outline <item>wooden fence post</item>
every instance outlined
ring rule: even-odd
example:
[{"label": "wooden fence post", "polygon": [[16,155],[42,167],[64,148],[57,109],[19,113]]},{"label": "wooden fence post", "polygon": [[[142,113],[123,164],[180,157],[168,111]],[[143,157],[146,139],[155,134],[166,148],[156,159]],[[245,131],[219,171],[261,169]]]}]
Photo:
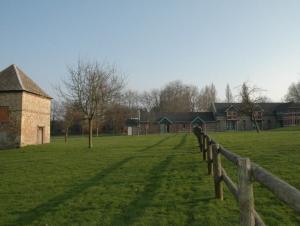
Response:
[{"label": "wooden fence post", "polygon": [[238,195],[239,199],[240,219],[240,225],[247,226],[254,226],[255,224],[254,211],[254,204],[253,185],[251,179],[251,166],[250,159],[248,158],[239,158],[238,161]]},{"label": "wooden fence post", "polygon": [[202,132],[200,132],[199,135],[198,140],[199,138],[199,142],[200,152],[202,152],[203,145]]},{"label": "wooden fence post", "polygon": [[201,152],[203,152],[204,148],[204,138],[205,134],[203,133],[201,133]]},{"label": "wooden fence post", "polygon": [[213,171],[214,177],[215,193],[215,197],[218,199],[223,200],[223,186],[221,182],[222,182],[222,172],[221,159],[219,151],[219,146],[220,145],[217,144],[213,145]]},{"label": "wooden fence post", "polygon": [[209,137],[205,134],[203,137],[203,154],[202,152],[203,156],[203,160],[205,161],[206,159],[207,145],[208,147],[207,142],[207,138]]},{"label": "wooden fence post", "polygon": [[213,175],[213,163],[212,148],[212,141],[210,137],[208,141],[207,157],[208,171],[208,175]]}]

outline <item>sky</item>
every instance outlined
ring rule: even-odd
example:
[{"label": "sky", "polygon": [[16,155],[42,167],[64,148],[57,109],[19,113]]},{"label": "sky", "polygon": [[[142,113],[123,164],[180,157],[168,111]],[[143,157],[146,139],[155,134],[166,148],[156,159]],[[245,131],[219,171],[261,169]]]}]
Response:
[{"label": "sky", "polygon": [[115,64],[126,75],[128,88],[140,91],[161,88],[169,81],[180,80],[185,83],[195,85],[200,89],[207,84],[214,83],[218,91],[219,100],[223,99],[227,82],[235,94],[242,82],[247,81],[265,90],[265,94],[275,101],[281,101],[291,83],[300,80],[300,0],[256,0],[246,1],[220,0],[216,1],[186,0],[179,1],[171,0],[113,0],[107,1],[93,0],[0,0],[0,71],[13,63],[22,69],[37,83],[52,96],[56,95],[53,87],[57,85],[68,76],[67,66],[74,66],[79,58],[87,60]]}]

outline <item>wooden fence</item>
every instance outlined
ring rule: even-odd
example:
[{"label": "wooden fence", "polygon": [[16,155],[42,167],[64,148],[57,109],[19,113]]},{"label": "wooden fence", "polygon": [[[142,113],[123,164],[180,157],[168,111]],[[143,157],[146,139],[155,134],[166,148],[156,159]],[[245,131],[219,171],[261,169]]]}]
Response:
[{"label": "wooden fence", "polygon": [[[240,212],[240,225],[244,226],[265,225],[265,224],[260,216],[256,211],[254,205],[253,182],[256,181],[263,185],[278,197],[282,201],[284,202],[298,213],[300,213],[300,191],[295,188],[284,181],[273,175],[269,172],[255,163],[251,162],[249,158],[244,158],[225,149],[212,139],[206,134],[202,132],[201,128],[197,127],[194,129],[194,133],[198,139],[200,152],[202,152],[203,160],[207,161],[208,170],[208,174],[214,177],[215,197],[218,199],[223,200],[223,183],[227,186],[229,191],[233,194],[238,203]],[[238,167],[237,168],[238,171],[237,186],[227,174],[221,163],[221,155]]]}]

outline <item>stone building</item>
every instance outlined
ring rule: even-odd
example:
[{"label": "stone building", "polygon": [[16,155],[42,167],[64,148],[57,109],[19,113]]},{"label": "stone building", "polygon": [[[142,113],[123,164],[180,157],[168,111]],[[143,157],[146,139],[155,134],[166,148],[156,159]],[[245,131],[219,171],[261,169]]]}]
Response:
[{"label": "stone building", "polygon": [[50,115],[51,97],[49,96],[19,68],[15,65],[12,65],[0,72],[0,148],[20,147],[33,144],[42,144],[50,142]]},{"label": "stone building", "polygon": [[[153,113],[145,112],[141,112],[139,121],[138,118],[131,119],[131,124],[127,123],[129,131],[133,131],[127,134],[134,135],[138,133],[140,134],[163,133],[191,132],[194,126],[201,126],[205,130],[216,130],[216,125],[213,113],[211,112],[151,112]],[[132,123],[133,120],[136,123]]]},{"label": "stone building", "polygon": [[[288,102],[290,103],[260,103],[257,105],[255,114],[256,116],[256,120],[261,130],[267,130],[276,128],[281,127],[287,127],[291,126],[300,125],[300,103]],[[241,103],[213,103],[211,109],[214,115],[216,126],[217,131],[235,130],[239,131],[244,130],[250,130],[254,129],[253,123],[249,116],[242,115],[240,111],[241,107]]]},{"label": "stone building", "polygon": [[[213,103],[211,107],[211,111],[207,112],[141,112],[140,118],[137,117],[127,121],[129,135],[155,133],[191,132],[194,126],[201,126],[204,131],[242,131],[255,129],[251,118],[241,113],[241,103]],[[282,127],[286,127],[300,125],[300,103],[288,102],[290,103],[261,103],[257,105],[255,115],[257,123],[261,130],[267,130]]]}]

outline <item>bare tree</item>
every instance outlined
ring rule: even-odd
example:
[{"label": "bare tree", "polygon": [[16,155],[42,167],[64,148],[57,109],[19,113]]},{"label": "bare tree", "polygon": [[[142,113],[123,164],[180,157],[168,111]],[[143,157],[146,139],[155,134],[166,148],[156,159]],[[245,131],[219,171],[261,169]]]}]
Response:
[{"label": "bare tree", "polygon": [[173,81],[169,83],[161,90],[160,95],[160,110],[166,112],[185,112],[194,111],[196,110],[196,106],[198,94],[198,89],[196,86],[183,84],[181,81]]},{"label": "bare tree", "polygon": [[73,125],[75,121],[79,121],[84,120],[84,116],[79,110],[78,112],[78,108],[74,103],[68,102],[66,102],[62,100],[55,100],[55,111],[54,109],[52,110],[56,112],[55,115],[55,119],[54,116],[52,116],[54,121],[55,120],[61,122],[64,132],[65,143],[67,143],[69,134],[69,128]]},{"label": "bare tree", "polygon": [[140,97],[141,106],[149,112],[151,111],[155,112],[159,112],[160,110],[160,90],[156,89],[154,89],[149,92],[145,91]]},{"label": "bare tree", "polygon": [[285,96],[285,100],[289,102],[293,101],[294,102],[300,102],[300,81],[296,82],[298,83],[293,83],[289,86],[287,95]]},{"label": "bare tree", "polygon": [[60,127],[61,129],[62,121],[63,121],[61,111],[61,107],[60,102],[56,101],[58,100],[53,99],[51,103],[51,135],[55,134],[58,130]]},{"label": "bare tree", "polygon": [[259,110],[259,103],[265,102],[264,101],[266,97],[261,95],[261,93],[263,90],[255,86],[251,86],[246,82],[244,82],[241,87],[239,94],[239,97],[241,101],[241,107],[240,112],[245,115],[249,116],[256,129],[257,133],[261,132],[260,131],[260,128],[257,121]]},{"label": "bare tree", "polygon": [[198,110],[197,105],[198,101],[199,93],[198,87],[197,87],[193,85],[188,85],[190,86],[186,86],[186,90],[187,96],[189,103],[191,113],[192,112],[194,112]]},{"label": "bare tree", "polygon": [[69,130],[75,121],[80,121],[84,120],[84,116],[81,112],[77,110],[78,108],[78,106],[77,106],[73,103],[62,102],[60,107],[63,119],[63,123],[65,136],[65,143],[67,143],[69,135]]},{"label": "bare tree", "polygon": [[63,81],[64,89],[60,88],[60,92],[66,103],[74,103],[84,115],[88,121],[89,129],[89,148],[92,148],[93,121],[100,109],[103,108],[111,101],[119,95],[124,86],[124,78],[117,73],[116,67],[106,64],[100,64],[97,62],[93,63],[89,62],[83,62],[79,60],[75,67],[69,67],[69,76],[67,80]]},{"label": "bare tree", "polygon": [[96,116],[95,117],[95,122],[96,134],[97,138],[99,136],[99,132],[101,125],[102,127],[105,121],[105,115],[107,107],[107,105],[104,109],[104,107],[99,109]]},{"label": "bare tree", "polygon": [[54,121],[59,119],[60,115],[60,103],[56,100],[53,99],[51,103],[51,120]]},{"label": "bare tree", "polygon": [[226,103],[230,103],[234,102],[234,99],[230,88],[229,84],[227,84],[225,92],[226,99]]},{"label": "bare tree", "polygon": [[139,93],[136,91],[132,90],[128,90],[123,94],[121,102],[130,109],[136,109],[140,107],[140,98],[141,100]]},{"label": "bare tree", "polygon": [[210,107],[211,107],[212,103],[216,102],[217,96],[217,92],[215,87],[213,83],[210,85],[208,85],[201,89],[198,100],[198,110],[201,111],[209,111]]},{"label": "bare tree", "polygon": [[263,95],[261,96],[260,97],[260,102],[263,103],[270,103],[274,101],[269,97],[264,95]]},{"label": "bare tree", "polygon": [[185,96],[184,95],[184,86],[181,81],[174,81],[170,82],[161,90],[160,95],[160,110],[164,112],[173,112],[188,111],[189,109],[188,102]]},{"label": "bare tree", "polygon": [[111,129],[114,134],[120,134],[124,133],[126,125],[126,121],[132,114],[132,109],[131,109],[126,106],[116,103],[110,105],[106,112],[106,116],[105,125]]}]

